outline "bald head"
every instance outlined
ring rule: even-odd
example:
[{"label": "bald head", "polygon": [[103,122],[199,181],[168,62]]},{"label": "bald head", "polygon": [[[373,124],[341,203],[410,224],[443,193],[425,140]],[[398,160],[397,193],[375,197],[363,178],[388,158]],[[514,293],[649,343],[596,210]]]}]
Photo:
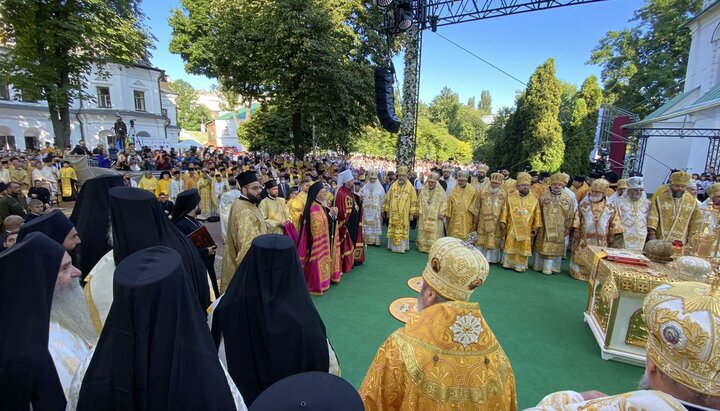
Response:
[{"label": "bald head", "polygon": [[15,215],[9,215],[3,222],[3,226],[4,226],[6,231],[18,231],[24,222],[24,220],[21,216]]}]

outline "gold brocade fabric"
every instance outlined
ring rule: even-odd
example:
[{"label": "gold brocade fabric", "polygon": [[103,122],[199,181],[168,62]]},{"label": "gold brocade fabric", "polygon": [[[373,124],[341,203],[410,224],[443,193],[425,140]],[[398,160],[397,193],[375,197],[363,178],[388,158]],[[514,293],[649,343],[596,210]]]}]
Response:
[{"label": "gold brocade fabric", "polygon": [[189,190],[193,188],[196,188],[197,183],[200,178],[200,176],[196,174],[192,177],[186,172],[182,177],[182,179],[184,184],[184,188],[185,190]]},{"label": "gold brocade fabric", "polygon": [[155,192],[156,197],[159,197],[160,193],[164,193],[169,196],[170,192],[170,184],[172,180],[171,179],[167,179],[161,178],[163,179],[158,180],[156,187]]},{"label": "gold brocade fabric", "polygon": [[446,194],[438,183],[432,191],[426,186],[421,192],[418,201],[418,209],[419,219],[417,229],[417,237],[416,241],[418,250],[422,252],[428,252],[436,240],[444,236],[444,227],[440,217],[445,214],[447,207],[448,200]]},{"label": "gold brocade fabric", "polygon": [[225,292],[241,261],[249,249],[254,238],[263,234],[267,234],[266,224],[262,215],[255,205],[243,199],[239,199],[234,201],[231,207],[228,223],[227,236],[222,263],[222,267],[221,276],[222,280],[220,288],[222,294]]},{"label": "gold brocade fabric", "polygon": [[538,200],[533,193],[529,193],[522,198],[517,191],[509,194],[501,213],[500,222],[505,224],[506,228],[506,235],[503,250],[506,254],[514,254],[529,257],[532,253],[532,230],[537,229],[542,227],[542,217]]},{"label": "gold brocade fabric", "polygon": [[511,178],[507,178],[504,182],[502,186],[501,186],[504,191],[505,189],[506,193],[509,193],[515,191],[516,191],[516,186],[517,182],[516,180]]},{"label": "gold brocade fabric", "polygon": [[20,184],[22,190],[28,190],[30,185],[30,178],[26,170],[22,169],[10,169],[9,172],[11,181]]},{"label": "gold brocade fabric", "polygon": [[200,205],[201,213],[205,215],[210,215],[217,206],[217,198],[213,195],[212,184],[212,180],[209,178],[201,178],[197,183],[197,187],[201,200]]},{"label": "gold brocade fabric", "polygon": [[497,193],[493,193],[489,190],[482,191],[476,196],[475,207],[477,209],[478,221],[476,229],[478,234],[478,238],[475,245],[490,250],[496,250],[500,248],[500,244],[503,238],[503,233],[500,226],[500,216],[504,206],[507,196],[506,192],[501,189]]},{"label": "gold brocade fabric", "polygon": [[583,249],[589,246],[604,246],[608,245],[608,236],[622,233],[624,229],[614,204],[603,201],[593,203],[588,201],[579,205],[574,217],[573,227],[579,235],[579,240],[573,242],[573,253],[572,262],[575,263],[582,272],[580,273],[575,273],[571,271],[571,275],[576,274],[586,279],[589,275],[591,265],[583,264],[580,257],[583,253]]},{"label": "gold brocade fabric", "polygon": [[671,242],[680,241],[686,244],[691,237],[699,230],[699,226],[702,220],[702,216],[695,197],[686,192],[681,199],[677,199],[673,198],[671,189],[667,189],[652,201],[647,226],[656,230],[657,239],[663,239]]},{"label": "gold brocade fabric", "polygon": [[573,186],[569,189],[575,194],[577,202],[580,203],[583,198],[586,194],[589,189],[589,186],[585,183],[584,183],[578,188],[577,188]]},{"label": "gold brocade fabric", "polygon": [[552,194],[549,190],[545,190],[539,200],[543,219],[543,226],[536,237],[535,249],[540,255],[550,257],[563,256],[565,249],[565,235],[572,226],[574,214],[574,206],[571,196],[564,191],[557,195]]},{"label": "gold brocade fabric", "polygon": [[[650,262],[648,266],[644,266],[612,262],[606,259],[600,259],[597,263],[596,278],[602,286],[600,294],[604,301],[610,301],[619,297],[619,291],[627,291],[640,294],[647,294],[657,286],[661,284],[682,281],[676,277],[677,269],[671,264],[665,264]],[[588,267],[592,267],[593,262],[587,261],[602,252],[606,248],[602,247],[590,246],[582,262]]]},{"label": "gold brocade fabric", "polygon": [[298,233],[300,229],[300,220],[302,216],[306,203],[307,199],[307,193],[301,191],[295,198],[289,200],[287,204],[288,206],[291,219]]},{"label": "gold brocade fabric", "polygon": [[428,411],[477,411],[492,410],[512,411],[517,410],[515,378],[508,358],[484,319],[477,303],[453,301],[434,305],[422,311],[402,328],[394,332],[379,349],[359,390],[366,411],[392,410],[405,411],[417,410]]},{"label": "gold brocade fabric", "polygon": [[290,220],[290,214],[284,198],[278,197],[274,198],[266,197],[261,202],[258,208],[260,212],[263,216],[267,225],[268,233],[279,234],[285,233],[283,229],[285,222]]},{"label": "gold brocade fabric", "polygon": [[536,183],[531,185],[531,191],[537,198],[541,198],[541,197],[544,193],[548,191],[549,186],[545,184],[541,183]]},{"label": "gold brocade fabric", "polygon": [[62,191],[62,197],[71,197],[73,193],[72,189],[73,185],[73,180],[77,181],[78,177],[75,171],[72,167],[62,167],[59,172],[61,181]]},{"label": "gold brocade fabric", "polygon": [[398,245],[403,241],[409,239],[410,222],[409,217],[418,213],[418,206],[417,197],[413,185],[408,182],[402,185],[397,181],[392,184],[385,197],[382,210],[388,214],[389,222],[387,233],[388,240],[394,245]]},{"label": "gold brocade fabric", "polygon": [[458,183],[448,199],[448,205],[445,213],[448,218],[448,236],[458,238],[462,240],[466,239],[468,234],[474,230],[474,219],[477,212],[473,206],[476,193],[475,189],[472,185],[468,184],[462,189]]}]

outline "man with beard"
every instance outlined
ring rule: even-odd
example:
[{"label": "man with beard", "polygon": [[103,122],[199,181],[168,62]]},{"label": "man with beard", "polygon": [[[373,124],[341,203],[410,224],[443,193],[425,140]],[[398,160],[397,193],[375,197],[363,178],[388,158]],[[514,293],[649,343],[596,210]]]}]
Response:
[{"label": "man with beard", "polygon": [[501,188],[505,180],[503,175],[499,173],[493,173],[490,177],[490,183],[488,188],[477,195],[476,200],[475,207],[478,211],[478,217],[476,229],[478,236],[477,240],[475,244],[487,259],[489,263],[499,263],[502,258],[502,243],[504,240],[504,234],[500,222],[500,217],[506,201],[507,195],[506,191]]},{"label": "man with beard", "polygon": [[385,190],[378,180],[378,172],[375,168],[368,171],[368,181],[364,186],[362,191],[363,215],[363,235],[366,244],[380,246],[382,233],[382,205],[386,194]]},{"label": "man with beard", "polygon": [[265,189],[268,196],[260,201],[259,209],[264,218],[267,225],[268,233],[283,234],[285,225],[290,222],[290,216],[288,207],[284,198],[278,196],[278,185],[276,180],[270,179],[265,184]]},{"label": "man with beard", "polygon": [[[647,220],[650,208],[650,200],[646,198],[644,191],[642,177],[631,177],[627,179],[627,187],[622,196],[616,199],[615,204],[618,210],[624,230],[623,235],[623,248],[637,252],[642,252],[647,238]],[[620,191],[620,184],[618,184],[618,191]]]},{"label": "man with beard", "polygon": [[224,293],[243,258],[249,249],[255,237],[267,233],[267,228],[264,219],[257,206],[260,200],[260,195],[262,187],[258,180],[256,173],[251,171],[247,171],[238,175],[237,179],[241,191],[239,199],[232,204],[228,221],[228,230],[222,263],[220,292]]},{"label": "man with beard", "polygon": [[404,166],[399,166],[397,172],[398,180],[391,185],[388,191],[383,204],[383,212],[387,217],[389,222],[387,231],[388,247],[392,252],[399,253],[404,253],[411,248],[409,246],[410,223],[414,218],[417,213],[418,209],[417,197],[414,189],[407,179],[408,168]]},{"label": "man with beard", "polygon": [[[183,192],[178,195],[174,211],[172,214],[172,221],[183,235],[188,236],[204,226],[196,218],[200,211],[200,205],[201,199],[197,189],[191,189]],[[210,277],[214,293],[218,297],[219,291],[216,274],[214,266],[217,246],[205,247],[198,247],[196,246]]]},{"label": "man with beard", "polygon": [[22,241],[27,235],[33,232],[41,232],[63,246],[66,251],[72,255],[74,254],[81,242],[78,232],[70,220],[59,210],[53,210],[53,211],[35,218],[28,222],[22,225],[18,237],[18,241]]},{"label": "man with beard", "polygon": [[489,171],[489,166],[483,164],[477,165],[477,178],[474,186],[477,192],[479,193],[489,187],[489,179],[486,179],[487,172]]},{"label": "man with beard", "polygon": [[338,208],[338,213],[337,220],[339,238],[335,239],[339,242],[341,250],[341,260],[342,270],[345,274],[351,271],[356,260],[360,262],[364,261],[364,245],[362,241],[361,212],[361,207],[352,191],[354,184],[354,180],[351,170],[347,169],[338,175],[338,184],[339,188],[335,197],[334,205]]},{"label": "man with beard", "polygon": [[574,194],[577,202],[579,203],[584,197],[589,189],[589,186],[585,182],[585,177],[577,175],[573,177],[572,185],[570,189]]},{"label": "man with beard", "polygon": [[180,177],[180,171],[176,170],[172,172],[173,176],[169,187],[168,196],[170,201],[175,202],[177,197],[184,189],[184,181]]},{"label": "man with beard", "polygon": [[[61,246],[40,233],[33,233],[10,250],[0,254],[0,306],[0,336],[0,364],[0,402],[5,410],[65,410],[66,399],[54,360],[49,351],[49,326],[52,309],[56,309],[53,295],[61,265],[69,262],[69,258]],[[68,358],[71,363],[78,363],[78,358]],[[22,281],[18,281],[17,275],[22,275]]]},{"label": "man with beard", "polygon": [[574,205],[571,197],[564,191],[565,181],[565,174],[557,173],[549,178],[550,188],[544,191],[539,200],[543,221],[543,226],[539,231],[535,239],[535,252],[533,260],[533,269],[547,275],[561,271],[561,263],[565,250],[565,238],[569,233],[572,226],[574,214]]},{"label": "man with beard", "polygon": [[643,318],[647,328],[647,357],[644,375],[640,382],[639,390],[613,396],[608,396],[597,391],[582,392],[564,391],[546,396],[537,407],[528,409],[532,411],[629,410],[675,411],[679,410],[696,411],[720,409],[720,383],[717,377],[720,354],[720,331],[717,326],[720,321],[720,311],[718,303],[720,296],[720,284],[717,279],[712,285],[695,282],[681,282],[659,285],[646,296],[642,308]]},{"label": "man with beard", "polygon": [[585,248],[589,246],[613,246],[618,237],[624,231],[619,214],[615,205],[607,201],[606,194],[610,183],[602,177],[594,180],[587,196],[588,201],[582,201],[579,205],[574,218],[572,234],[573,244],[572,248],[573,254],[569,269],[569,273],[573,278],[584,281],[588,281],[590,276],[590,267],[582,265],[582,261],[579,257]]},{"label": "man with beard", "polygon": [[686,191],[690,178],[690,174],[684,171],[678,171],[670,175],[670,183],[667,190],[657,196],[652,202],[648,219],[648,236],[649,240],[660,239],[672,242],[679,241],[686,246],[697,231],[702,218],[700,209],[697,203],[696,198]]},{"label": "man with beard", "polygon": [[457,183],[448,200],[445,214],[448,219],[448,236],[465,240],[468,234],[473,231],[476,225],[477,218],[476,217],[477,211],[474,207],[474,203],[476,192],[475,188],[468,183],[469,177],[469,172],[462,170],[458,174]]},{"label": "man with beard", "polygon": [[232,178],[228,180],[229,190],[220,197],[220,201],[218,203],[218,211],[220,218],[221,233],[223,241],[225,241],[227,237],[227,229],[230,211],[233,202],[239,198],[241,194],[239,189],[237,187],[237,180]]},{"label": "man with beard", "polygon": [[6,184],[0,181],[0,221],[2,221],[10,215],[16,215],[24,218],[27,214],[27,206],[25,202],[25,198],[21,196],[19,184],[12,182],[6,185]]},{"label": "man with beard", "polygon": [[468,302],[474,290],[483,284],[489,273],[489,265],[480,252],[471,245],[453,237],[445,237],[438,240],[431,248],[423,275],[423,286],[418,298],[418,314],[388,337],[379,349],[359,389],[366,411],[399,410],[474,410],[483,411],[498,410],[517,411],[515,379],[509,360],[483,316],[477,302]]},{"label": "man with beard", "polygon": [[[503,189],[508,193],[509,193],[516,190],[516,186],[517,182],[515,179],[510,178],[510,173],[508,169],[507,168],[503,168],[499,171],[504,177],[504,182],[502,186]],[[529,180],[532,181],[532,178]]]},{"label": "man with beard", "polygon": [[309,188],[311,184],[311,179],[308,177],[304,177],[300,182],[300,192],[294,197],[289,200],[288,203],[291,219],[299,233],[300,227],[301,219],[305,206],[307,199],[307,195]]},{"label": "man with beard", "polygon": [[506,233],[503,250],[502,264],[504,268],[513,269],[518,272],[524,272],[528,267],[528,258],[532,253],[532,240],[542,225],[542,216],[538,200],[530,191],[532,178],[528,173],[522,172],[517,175],[516,187],[517,191],[509,192],[500,217],[501,231]]},{"label": "man with beard", "polygon": [[440,181],[444,182],[446,186],[445,185],[446,197],[450,197],[454,188],[456,184],[456,180],[452,175],[452,167],[448,164],[444,164],[442,170],[442,176]]},{"label": "man with beard", "polygon": [[443,189],[438,189],[439,175],[434,172],[429,175],[426,185],[420,193],[418,200],[418,214],[417,237],[416,242],[418,251],[428,253],[435,241],[444,236],[445,229],[444,224],[446,219],[445,215],[448,200]]}]

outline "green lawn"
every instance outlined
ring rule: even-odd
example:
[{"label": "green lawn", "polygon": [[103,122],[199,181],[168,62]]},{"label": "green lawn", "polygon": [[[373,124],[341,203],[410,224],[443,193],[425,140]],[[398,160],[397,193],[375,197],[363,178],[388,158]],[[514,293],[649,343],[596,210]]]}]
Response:
[{"label": "green lawn", "polygon": [[[601,359],[599,349],[590,330],[582,320],[587,294],[586,284],[569,277],[566,272],[553,276],[547,276],[530,270],[522,274],[507,270],[499,266],[491,266],[491,273],[483,286],[474,293],[472,300],[478,301],[485,317],[510,359],[516,376],[518,400],[521,409],[535,405],[547,393],[565,389],[582,390],[596,389],[612,395],[634,389],[643,372],[642,368]],[[406,284],[408,278],[420,275],[427,259],[426,255],[414,251],[415,243],[411,242],[413,250],[404,255],[394,254],[384,247],[369,247],[365,264],[345,275],[340,283],[332,286],[324,295],[313,299],[326,324],[328,334],[340,361],[343,377],[358,388],[378,347],[390,333],[403,325],[388,313],[388,304],[397,298],[417,296]]]}]

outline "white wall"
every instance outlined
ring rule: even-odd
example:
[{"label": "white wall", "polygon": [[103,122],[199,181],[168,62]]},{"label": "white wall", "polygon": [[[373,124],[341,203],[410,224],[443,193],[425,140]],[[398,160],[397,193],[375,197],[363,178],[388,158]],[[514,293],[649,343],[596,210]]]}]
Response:
[{"label": "white wall", "polygon": [[690,50],[684,91],[688,91],[700,85],[700,95],[705,93],[720,81],[720,72],[717,71],[720,66],[720,40],[713,41],[713,34],[717,39],[720,35],[720,29],[717,34],[715,32],[720,24],[720,6],[716,5],[711,9],[689,24],[692,36],[692,41]]}]

